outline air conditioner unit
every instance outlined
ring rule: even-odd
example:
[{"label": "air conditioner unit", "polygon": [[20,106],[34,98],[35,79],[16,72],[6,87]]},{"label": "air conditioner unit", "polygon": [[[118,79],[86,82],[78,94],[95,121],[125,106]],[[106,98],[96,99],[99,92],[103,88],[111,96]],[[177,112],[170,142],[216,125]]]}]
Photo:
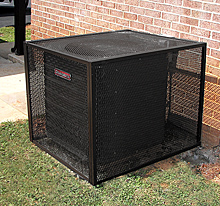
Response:
[{"label": "air conditioner unit", "polygon": [[204,89],[206,44],[192,41],[166,37],[128,30],[117,31],[67,37],[32,41],[25,43],[25,55],[30,134],[30,140],[94,185],[116,176],[126,173],[194,147],[200,145]]}]

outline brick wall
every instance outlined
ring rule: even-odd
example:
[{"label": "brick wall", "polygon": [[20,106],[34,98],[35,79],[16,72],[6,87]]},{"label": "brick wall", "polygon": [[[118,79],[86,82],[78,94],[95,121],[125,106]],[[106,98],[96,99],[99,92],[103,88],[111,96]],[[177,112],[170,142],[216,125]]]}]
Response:
[{"label": "brick wall", "polygon": [[204,133],[215,135],[214,141],[219,142],[219,133],[216,131],[220,130],[220,40],[220,0],[153,0],[149,1],[145,0],[71,0],[32,0],[32,40],[36,39],[56,37],[105,31],[125,29],[130,29],[144,31],[157,34],[162,34],[175,37],[207,42],[207,58],[205,94],[204,125]]}]

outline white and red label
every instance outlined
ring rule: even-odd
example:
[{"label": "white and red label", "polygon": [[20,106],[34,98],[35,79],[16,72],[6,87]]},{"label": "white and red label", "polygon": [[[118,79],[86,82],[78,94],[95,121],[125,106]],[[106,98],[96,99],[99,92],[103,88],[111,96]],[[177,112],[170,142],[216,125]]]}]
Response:
[{"label": "white and red label", "polygon": [[55,69],[54,72],[55,75],[62,78],[67,80],[70,81],[71,81],[71,74],[68,73],[59,69]]}]

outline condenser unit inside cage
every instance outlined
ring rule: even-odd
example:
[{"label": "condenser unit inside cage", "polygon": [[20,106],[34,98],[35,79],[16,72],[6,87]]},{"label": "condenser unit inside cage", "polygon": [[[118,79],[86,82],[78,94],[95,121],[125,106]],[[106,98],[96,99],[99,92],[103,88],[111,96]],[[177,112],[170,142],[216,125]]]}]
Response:
[{"label": "condenser unit inside cage", "polygon": [[111,178],[131,171],[194,147],[200,145],[204,89],[206,44],[192,41],[166,37],[128,30],[117,31],[33,41],[25,42],[25,57],[29,118],[30,140],[94,185]]}]

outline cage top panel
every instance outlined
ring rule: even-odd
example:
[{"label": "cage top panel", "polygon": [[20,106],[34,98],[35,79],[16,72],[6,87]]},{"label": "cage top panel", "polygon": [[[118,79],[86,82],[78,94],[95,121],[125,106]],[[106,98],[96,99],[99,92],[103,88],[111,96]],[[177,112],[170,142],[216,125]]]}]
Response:
[{"label": "cage top panel", "polygon": [[147,33],[145,33],[127,30],[123,30],[121,31],[109,32],[75,36],[34,41],[29,43],[37,45],[46,49],[71,56],[85,61],[93,61],[104,60],[108,58],[113,58],[121,56],[133,55],[143,53],[178,47],[185,46],[194,43],[199,43],[196,42],[180,39],[164,37],[165,36],[154,35]]}]

